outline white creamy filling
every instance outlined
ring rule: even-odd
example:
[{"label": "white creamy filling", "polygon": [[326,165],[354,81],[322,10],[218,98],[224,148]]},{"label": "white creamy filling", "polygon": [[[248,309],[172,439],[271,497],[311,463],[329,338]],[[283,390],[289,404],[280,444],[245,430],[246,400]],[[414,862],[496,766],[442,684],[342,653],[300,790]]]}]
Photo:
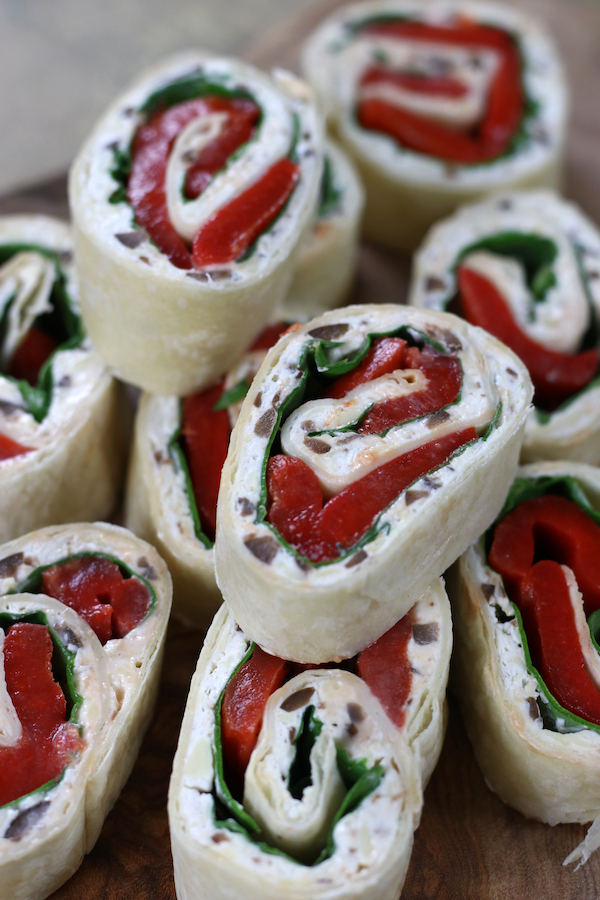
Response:
[{"label": "white creamy filling", "polygon": [[543,301],[535,301],[526,282],[526,272],[520,261],[482,250],[474,251],[464,257],[461,264],[488,279],[498,290],[510,308],[514,317],[525,334],[538,343],[550,349],[566,353],[576,353],[589,326],[590,318],[589,305],[580,276],[572,247],[562,234],[552,236],[559,248],[559,255],[553,266],[557,282],[555,286],[548,289]]},{"label": "white creamy filling", "polygon": [[0,352],[0,366],[5,369],[8,365],[15,351],[32,326],[37,317],[52,310],[50,299],[56,271],[51,260],[38,253],[27,251],[16,253],[0,269],[0,313],[4,311],[8,303],[12,300],[7,316],[5,335]]},{"label": "white creamy filling", "polygon": [[[364,35],[339,55],[336,64],[345,69],[348,77],[355,82],[358,99],[379,99],[451,128],[465,130],[476,126],[485,114],[489,88],[499,63],[499,55],[496,51],[482,48],[464,48],[442,43],[390,38],[374,35]],[[465,94],[455,97],[418,91],[384,82],[360,85],[364,70],[371,67],[380,57],[383,61],[383,68],[396,72],[427,77],[444,77],[460,82],[465,89]]]},{"label": "white creamy filling", "polygon": [[[480,433],[489,425],[496,411],[498,396],[492,379],[481,374],[485,370],[480,355],[475,349],[467,348],[461,354],[463,377],[460,399],[445,410],[446,415],[432,419],[435,413],[395,426],[381,435],[338,430],[364,415],[372,404],[422,391],[427,385],[427,378],[421,370],[400,369],[359,386],[340,399],[317,399],[303,404],[286,420],[281,433],[282,449],[286,455],[303,460],[315,473],[326,496],[335,495],[355,481],[399,455],[471,425]],[[332,434],[311,434],[324,430],[333,430]]]},{"label": "white creamy filling", "polygon": [[21,737],[22,733],[22,724],[18,717],[12,700],[8,692],[6,684],[4,658],[4,651],[5,635],[4,631],[0,627],[0,747],[8,747],[17,744]]},{"label": "white creamy filling", "polygon": [[228,162],[223,170],[217,173],[202,193],[195,200],[185,200],[182,190],[190,163],[189,156],[196,153],[213,140],[226,128],[229,117],[227,113],[217,113],[195,119],[184,128],[176,140],[171,151],[166,174],[166,190],[168,213],[173,226],[183,239],[191,242],[201,227],[218,211],[244,192],[290,151],[294,132],[294,121],[287,98],[275,89],[257,83],[252,85],[252,94],[261,111],[262,119],[256,136],[248,142],[240,156]]}]

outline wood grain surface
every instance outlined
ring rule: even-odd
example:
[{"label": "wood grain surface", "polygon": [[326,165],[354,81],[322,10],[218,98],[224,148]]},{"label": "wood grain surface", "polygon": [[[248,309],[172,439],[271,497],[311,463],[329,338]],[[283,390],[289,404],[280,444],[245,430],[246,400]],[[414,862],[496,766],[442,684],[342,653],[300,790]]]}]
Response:
[{"label": "wood grain surface", "polygon": [[[600,896],[600,853],[577,872],[562,867],[563,858],[583,839],[586,827],[571,825],[551,827],[528,820],[502,803],[486,786],[473,757],[455,701],[450,697],[449,725],[441,759],[426,791],[423,817],[416,835],[411,863],[402,896],[403,900],[595,900]],[[163,678],[155,719],[146,737],[132,776],[107,820],[97,845],[74,876],[53,896],[53,900],[175,900],[166,808],[169,776],[188,688],[204,635],[172,622],[169,628]],[[519,5],[546,19],[554,31],[566,63],[572,89],[572,112],[567,163],[566,195],[577,201],[590,216],[600,223],[600,107],[596,101],[600,83],[600,6],[557,0],[524,0]],[[403,302],[410,266],[409,259],[364,244],[360,251],[359,270],[352,298],[353,302]],[[337,0],[321,0],[297,19],[267,35],[245,55],[247,59],[265,68],[275,64],[297,69],[297,50],[303,39],[325,14],[340,4]],[[66,179],[61,177],[0,199],[0,213],[38,211],[67,218]]]}]

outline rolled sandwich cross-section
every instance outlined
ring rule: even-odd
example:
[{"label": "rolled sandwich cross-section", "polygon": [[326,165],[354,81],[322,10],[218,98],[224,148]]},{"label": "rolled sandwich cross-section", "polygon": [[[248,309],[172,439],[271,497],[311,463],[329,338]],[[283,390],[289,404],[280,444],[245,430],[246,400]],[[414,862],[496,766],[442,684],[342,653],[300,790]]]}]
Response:
[{"label": "rolled sandwich cross-section", "polygon": [[125,526],[156,547],[167,563],[173,580],[173,614],[191,626],[207,628],[222,600],[215,578],[214,558],[217,500],[222,470],[227,454],[231,430],[235,425],[243,399],[268,350],[288,326],[284,323],[273,323],[264,329],[248,351],[226,376],[207,389],[182,398],[171,395],[142,394],[138,409],[125,500]]},{"label": "rolled sandwich cross-section", "polygon": [[452,316],[389,305],[373,305],[330,312],[302,326],[292,327],[269,352],[244,400],[223,470],[218,506],[215,554],[218,584],[240,626],[268,652],[296,661],[317,663],[352,656],[391,627],[461,552],[482,521],[493,522],[514,474],[531,393],[528,373],[512,352],[491,337]]},{"label": "rolled sandwich cross-section", "polygon": [[72,242],[68,227],[60,221],[42,216],[0,217],[0,540],[5,541],[42,526],[62,522],[107,517],[113,510],[124,467],[126,419],[121,390],[84,335],[79,317],[78,294],[72,259]]},{"label": "rolled sandwich cross-section", "polygon": [[245,897],[346,900],[367,896],[376,900],[397,900],[410,860],[414,831],[420,818],[423,788],[439,756],[444,730],[444,700],[451,645],[451,625],[447,597],[438,579],[412,610],[376,643],[341,668],[308,668],[266,654],[240,630],[225,606],[219,612],[209,632],[193,680],[175,761],[169,796],[169,815],[177,895],[179,899]]},{"label": "rolled sandwich cross-section", "polygon": [[171,58],[145,75],[107,111],[82,149],[71,172],[70,189],[84,321],[96,348],[124,379],[150,392],[183,394],[208,385],[235,362],[288,291],[298,249],[305,239],[317,206],[323,159],[321,126],[307,85],[279,69],[270,77],[236,60],[195,53]]},{"label": "rolled sandwich cross-section", "polygon": [[358,259],[358,241],[364,202],[364,191],[356,170],[346,153],[334,141],[326,141],[323,173],[316,220],[299,254],[291,287],[280,309],[283,316],[294,321],[304,321],[342,304],[350,290]]},{"label": "rolled sandwich cross-section", "polygon": [[[510,490],[502,513],[492,528],[462,556],[455,572],[453,591],[456,637],[456,686],[475,754],[489,786],[507,803],[527,815],[553,825],[562,822],[587,822],[600,816],[600,630],[600,478],[597,468],[574,462],[547,462],[522,467]],[[599,846],[597,821],[584,841],[566,861],[584,860]]]},{"label": "rolled sandwich cross-section", "polygon": [[600,332],[598,324],[600,301],[597,260],[600,253],[600,232],[577,207],[546,191],[509,193],[463,209],[434,228],[416,256],[409,302],[416,306],[454,311],[473,324],[483,327],[513,349],[528,367],[535,389],[533,409],[527,423],[521,460],[527,463],[539,459],[571,459],[596,464],[600,459]]},{"label": "rolled sandwich cross-section", "polygon": [[510,6],[473,0],[375,0],[344,7],[331,15],[308,40],[303,52],[303,70],[326,108],[331,129],[356,162],[367,192],[364,235],[385,245],[407,249],[416,247],[431,224],[461,204],[502,188],[558,187],[562,168],[567,100],[562,68],[552,42],[542,26],[526,14]]},{"label": "rolled sandwich cross-section", "polygon": [[[171,600],[171,580],[165,565],[154,549],[125,530],[112,525],[73,525],[43,529],[0,546],[0,626],[4,635],[4,680],[0,679],[0,754],[2,758],[0,782],[0,897],[4,900],[41,900],[70,877],[97,840],[104,821],[128,777],[152,713],[158,687],[163,647]],[[13,629],[16,622],[19,641],[12,670],[8,668]],[[37,633],[19,636],[20,622]],[[40,637],[40,625],[50,625],[50,636]],[[39,691],[33,678],[38,669],[42,679]]]}]

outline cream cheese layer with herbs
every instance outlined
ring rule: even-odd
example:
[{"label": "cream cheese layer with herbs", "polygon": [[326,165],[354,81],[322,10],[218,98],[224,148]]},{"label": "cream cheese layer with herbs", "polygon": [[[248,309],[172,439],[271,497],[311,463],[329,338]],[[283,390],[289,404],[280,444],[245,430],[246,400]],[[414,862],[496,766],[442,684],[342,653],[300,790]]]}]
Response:
[{"label": "cream cheese layer with herbs", "polygon": [[70,232],[65,223],[42,216],[16,216],[0,218],[0,485],[0,539],[7,540],[43,525],[110,516],[114,505],[124,463],[126,426],[121,391],[82,330]]},{"label": "cream cheese layer with herbs", "polygon": [[84,321],[96,347],[123,378],[150,392],[183,394],[208,385],[236,360],[289,290],[297,252],[310,229],[317,204],[323,164],[321,125],[306,84],[278,69],[269,76],[239,61],[198,53],[173,57],[147,73],[107,111],[82,149],[71,172],[70,189]]},{"label": "cream cheese layer with herbs", "polygon": [[0,808],[0,896],[5,900],[42,900],[69,878],[96,842],[105,819],[130,772],[154,705],[171,596],[169,574],[154,549],[124,530],[110,525],[74,525],[44,529],[0,546]]},{"label": "cream cheese layer with herbs", "polygon": [[450,309],[494,334],[510,346],[528,366],[535,386],[534,407],[527,423],[522,458],[525,462],[541,459],[571,459],[596,464],[600,459],[600,366],[598,318],[600,313],[600,286],[598,268],[600,240],[598,229],[578,208],[550,192],[509,193],[463,209],[434,228],[416,256],[409,298],[411,305],[433,309]]},{"label": "cream cheese layer with herbs", "polygon": [[[456,638],[456,684],[469,735],[487,783],[504,801],[525,814],[553,825],[562,822],[586,823],[600,816],[599,768],[600,732],[600,685],[598,565],[600,542],[600,479],[597,469],[578,462],[533,463],[520,469],[496,524],[461,557],[451,582]],[[566,861],[586,860],[598,846],[597,820],[582,843]]]},{"label": "cream cheese layer with herbs", "polygon": [[567,106],[564,74],[551,38],[537,21],[516,9],[497,3],[443,0],[376,0],[347,6],[333,13],[308,39],[302,55],[303,70],[326,109],[331,130],[353,157],[365,184],[367,199],[364,231],[369,238],[390,246],[414,249],[431,224],[461,204],[497,189],[541,186],[558,187],[562,165]]},{"label": "cream cheese layer with herbs", "polygon": [[267,651],[284,658],[313,663],[350,657],[387,631],[460,553],[483,520],[489,524],[498,512],[514,474],[532,389],[527,372],[511,351],[490,336],[452,316],[390,305],[373,305],[330,312],[304,325],[291,327],[268,354],[244,400],[223,470],[218,506],[216,550],[217,583],[241,627]]},{"label": "cream cheese layer with herbs", "polygon": [[[333,667],[310,669],[268,656],[240,630],[225,606],[219,611],[205,641],[191,688],[174,765],[169,796],[169,815],[177,894],[180,900],[195,898],[218,900],[238,895],[297,900],[308,897],[342,900],[367,896],[376,900],[396,900],[403,884],[422,807],[422,790],[437,760],[443,739],[445,691],[451,646],[450,610],[441,582],[437,580],[413,608],[382,640],[341,669]],[[391,692],[383,684],[390,669],[396,674]],[[257,673],[264,679],[262,690],[253,680]]]},{"label": "cream cheese layer with herbs", "polygon": [[350,290],[358,259],[358,241],[364,202],[364,191],[355,167],[345,152],[335,142],[328,140],[325,145],[324,168],[316,220],[299,254],[291,287],[282,307],[282,316],[293,321],[304,321],[342,304]]}]

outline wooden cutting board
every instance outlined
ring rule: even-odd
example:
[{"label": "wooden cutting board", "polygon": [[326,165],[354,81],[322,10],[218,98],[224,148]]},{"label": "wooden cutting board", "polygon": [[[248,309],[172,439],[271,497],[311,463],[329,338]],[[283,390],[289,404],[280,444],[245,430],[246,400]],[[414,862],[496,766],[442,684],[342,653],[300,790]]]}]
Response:
[{"label": "wooden cutting board", "polygon": [[[426,791],[424,810],[402,896],[403,900],[595,900],[600,896],[600,853],[576,873],[561,866],[563,859],[582,840],[586,830],[582,825],[549,827],[529,820],[504,805],[489,791],[477,767],[454,699],[450,697],[449,725],[441,759]],[[128,784],[106,822],[97,845],[71,880],[53,895],[53,900],[175,900],[166,808],[169,777],[187,692],[204,635],[173,622],[169,628],[163,677],[156,715]],[[600,6],[556,0],[523,0],[518,4],[547,20],[558,39],[567,67],[572,88],[573,111],[568,146],[566,193],[600,223],[600,106],[596,103],[600,76]],[[404,302],[410,264],[409,259],[363,244],[352,302]],[[338,0],[325,0],[304,11],[301,16],[268,34],[246,54],[246,58],[262,67],[281,65],[297,70],[298,47],[323,16],[339,5]],[[0,212],[43,212],[67,218],[65,178],[58,178],[0,199]]]}]

